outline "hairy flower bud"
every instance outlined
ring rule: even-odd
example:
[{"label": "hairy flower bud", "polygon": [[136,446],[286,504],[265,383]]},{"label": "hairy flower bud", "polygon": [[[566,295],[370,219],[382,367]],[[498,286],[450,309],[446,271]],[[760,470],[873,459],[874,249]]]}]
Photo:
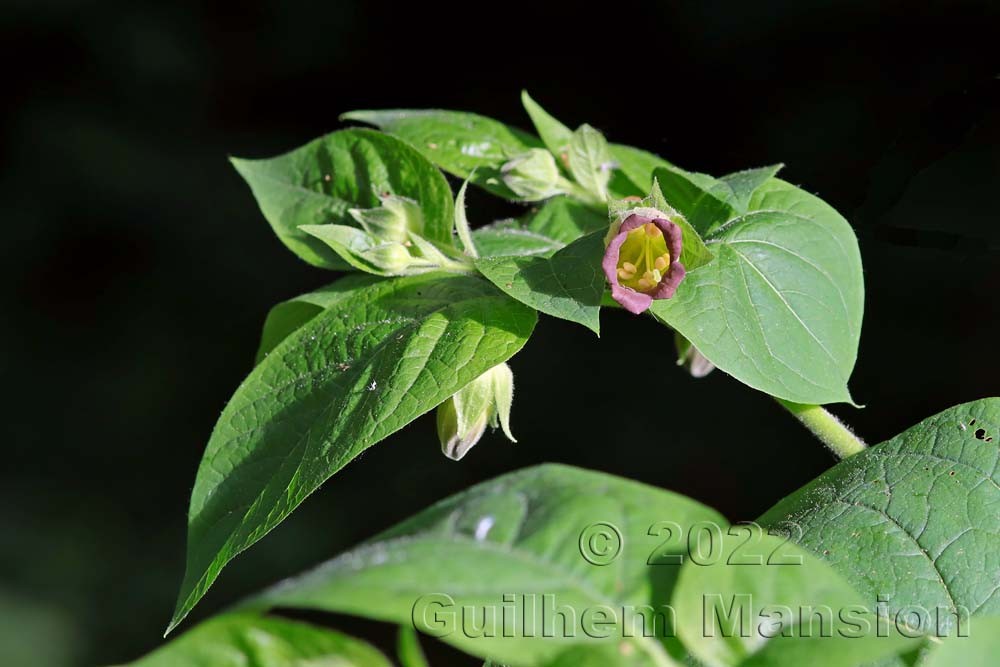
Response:
[{"label": "hairy flower bud", "polygon": [[554,157],[547,150],[535,148],[514,157],[504,164],[501,168],[502,179],[509,189],[526,201],[538,201],[556,195],[562,191],[559,186],[560,173]]},{"label": "hairy flower bud", "polygon": [[649,308],[653,300],[671,298],[686,274],[685,268],[679,261],[682,248],[682,232],[678,225],[670,221],[666,214],[652,208],[639,208],[630,211],[622,221],[614,224],[609,232],[602,268],[611,287],[612,298],[630,312],[640,314]]},{"label": "hairy flower bud", "polygon": [[424,224],[422,210],[417,202],[409,198],[387,194],[380,197],[381,207],[366,209],[349,209],[348,213],[357,221],[366,232],[379,241],[403,243],[409,239],[410,233],[423,234]]},{"label": "hairy flower bud", "polygon": [[376,268],[390,275],[399,275],[416,262],[408,248],[401,243],[391,242],[378,245],[359,254],[362,257]]},{"label": "hairy flower bud", "polygon": [[677,364],[684,367],[693,378],[702,378],[708,375],[715,369],[715,365],[710,361],[688,340],[680,334],[676,332],[675,337],[675,345],[677,350],[678,356]]},{"label": "hairy flower bud", "polygon": [[451,460],[460,460],[481,438],[487,425],[495,428],[499,425],[509,440],[516,442],[510,431],[509,419],[513,396],[513,373],[506,363],[494,367],[463,388],[439,406],[437,412],[437,429],[443,452]]}]

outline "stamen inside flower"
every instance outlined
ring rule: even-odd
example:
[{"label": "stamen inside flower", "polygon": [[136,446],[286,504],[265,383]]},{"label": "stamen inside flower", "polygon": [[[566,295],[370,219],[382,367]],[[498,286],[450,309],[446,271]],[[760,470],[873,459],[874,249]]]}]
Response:
[{"label": "stamen inside flower", "polygon": [[671,260],[663,233],[654,223],[647,223],[629,232],[620,249],[617,273],[621,285],[640,292],[650,292],[658,287]]}]

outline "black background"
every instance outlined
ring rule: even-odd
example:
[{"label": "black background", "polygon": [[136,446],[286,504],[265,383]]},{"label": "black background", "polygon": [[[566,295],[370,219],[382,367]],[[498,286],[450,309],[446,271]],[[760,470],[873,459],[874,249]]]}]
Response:
[{"label": "black background", "polygon": [[[854,224],[860,239],[867,287],[865,327],[851,390],[866,409],[834,408],[875,443],[950,405],[997,393],[1000,248],[1000,90],[996,8],[985,3],[745,2],[612,3],[608,6],[478,3],[452,8],[367,2],[113,3],[6,2],[0,21],[0,60],[4,67],[0,179],[3,409],[0,499],[0,663],[14,665],[100,664],[131,659],[159,643],[182,574],[187,502],[201,452],[219,411],[251,365],[261,324],[270,305],[330,281],[331,275],[300,262],[275,239],[225,156],[269,157],[339,127],[338,113],[357,108],[438,107],[471,110],[528,127],[517,96],[522,86],[566,124],[592,123],[614,141],[650,148],[684,167],[714,173],[784,161],[784,177],[826,198]],[[442,458],[429,417],[371,449],[315,494],[281,527],[228,567],[193,617],[202,617],[260,586],[313,565],[447,494],[508,470],[547,460],[607,470],[691,495],[736,519],[750,519],[831,465],[833,459],[770,400],[719,373],[698,382],[675,370],[669,333],[652,322],[607,312],[601,340],[577,326],[544,317],[528,345],[512,362],[517,378],[514,423],[518,446],[490,435],[459,465]],[[481,194],[469,201],[474,221],[509,212]],[[335,624],[383,641],[392,634],[343,618]],[[639,380],[631,377],[639,357],[649,364]]]}]

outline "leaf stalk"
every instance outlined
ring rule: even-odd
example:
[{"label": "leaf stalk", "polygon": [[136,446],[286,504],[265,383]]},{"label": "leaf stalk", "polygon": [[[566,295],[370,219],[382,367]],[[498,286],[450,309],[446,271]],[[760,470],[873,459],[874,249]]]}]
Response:
[{"label": "leaf stalk", "polygon": [[867,449],[866,443],[852,432],[850,428],[835,416],[821,406],[796,403],[777,398],[777,402],[785,408],[794,416],[839,458],[843,459]]}]

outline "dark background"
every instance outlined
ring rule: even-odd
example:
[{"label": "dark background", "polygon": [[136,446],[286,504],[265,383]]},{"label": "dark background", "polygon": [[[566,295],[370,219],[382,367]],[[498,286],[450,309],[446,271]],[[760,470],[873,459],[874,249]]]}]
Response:
[{"label": "dark background", "polygon": [[[337,114],[354,108],[437,107],[472,110],[528,127],[517,96],[523,86],[568,125],[588,121],[615,141],[643,146],[685,167],[715,173],[785,161],[784,177],[823,196],[850,219],[860,238],[867,283],[865,330],[851,389],[867,409],[834,408],[875,443],[952,404],[998,393],[1000,118],[997,11],[986,3],[740,2],[615,3],[598,8],[476,3],[450,9],[367,2],[252,2],[204,5],[160,2],[21,2],[6,3],[0,19],[0,60],[4,67],[0,178],[3,401],[0,477],[0,664],[26,666],[94,665],[129,660],[159,643],[182,574],[187,502],[198,462],[215,418],[251,364],[261,324],[270,305],[328,282],[333,276],[303,264],[276,240],[225,156],[270,157],[338,127]],[[692,495],[736,519],[750,519],[831,465],[834,460],[769,399],[718,373],[696,382],[674,368],[669,334],[651,322],[608,312],[601,341],[574,325],[545,318],[513,365],[519,383],[513,419],[518,446],[490,435],[459,465],[443,459],[428,417],[372,449],[328,483],[275,532],[229,566],[194,615],[197,619],[255,589],[317,563],[451,492],[508,470],[550,459],[605,470]],[[626,398],[612,391],[622,374],[621,349],[644,352],[651,381]],[[474,221],[509,212],[483,195],[469,203]],[[383,641],[391,632],[337,618],[337,625]],[[637,404],[627,421],[610,407],[623,399]]]}]

